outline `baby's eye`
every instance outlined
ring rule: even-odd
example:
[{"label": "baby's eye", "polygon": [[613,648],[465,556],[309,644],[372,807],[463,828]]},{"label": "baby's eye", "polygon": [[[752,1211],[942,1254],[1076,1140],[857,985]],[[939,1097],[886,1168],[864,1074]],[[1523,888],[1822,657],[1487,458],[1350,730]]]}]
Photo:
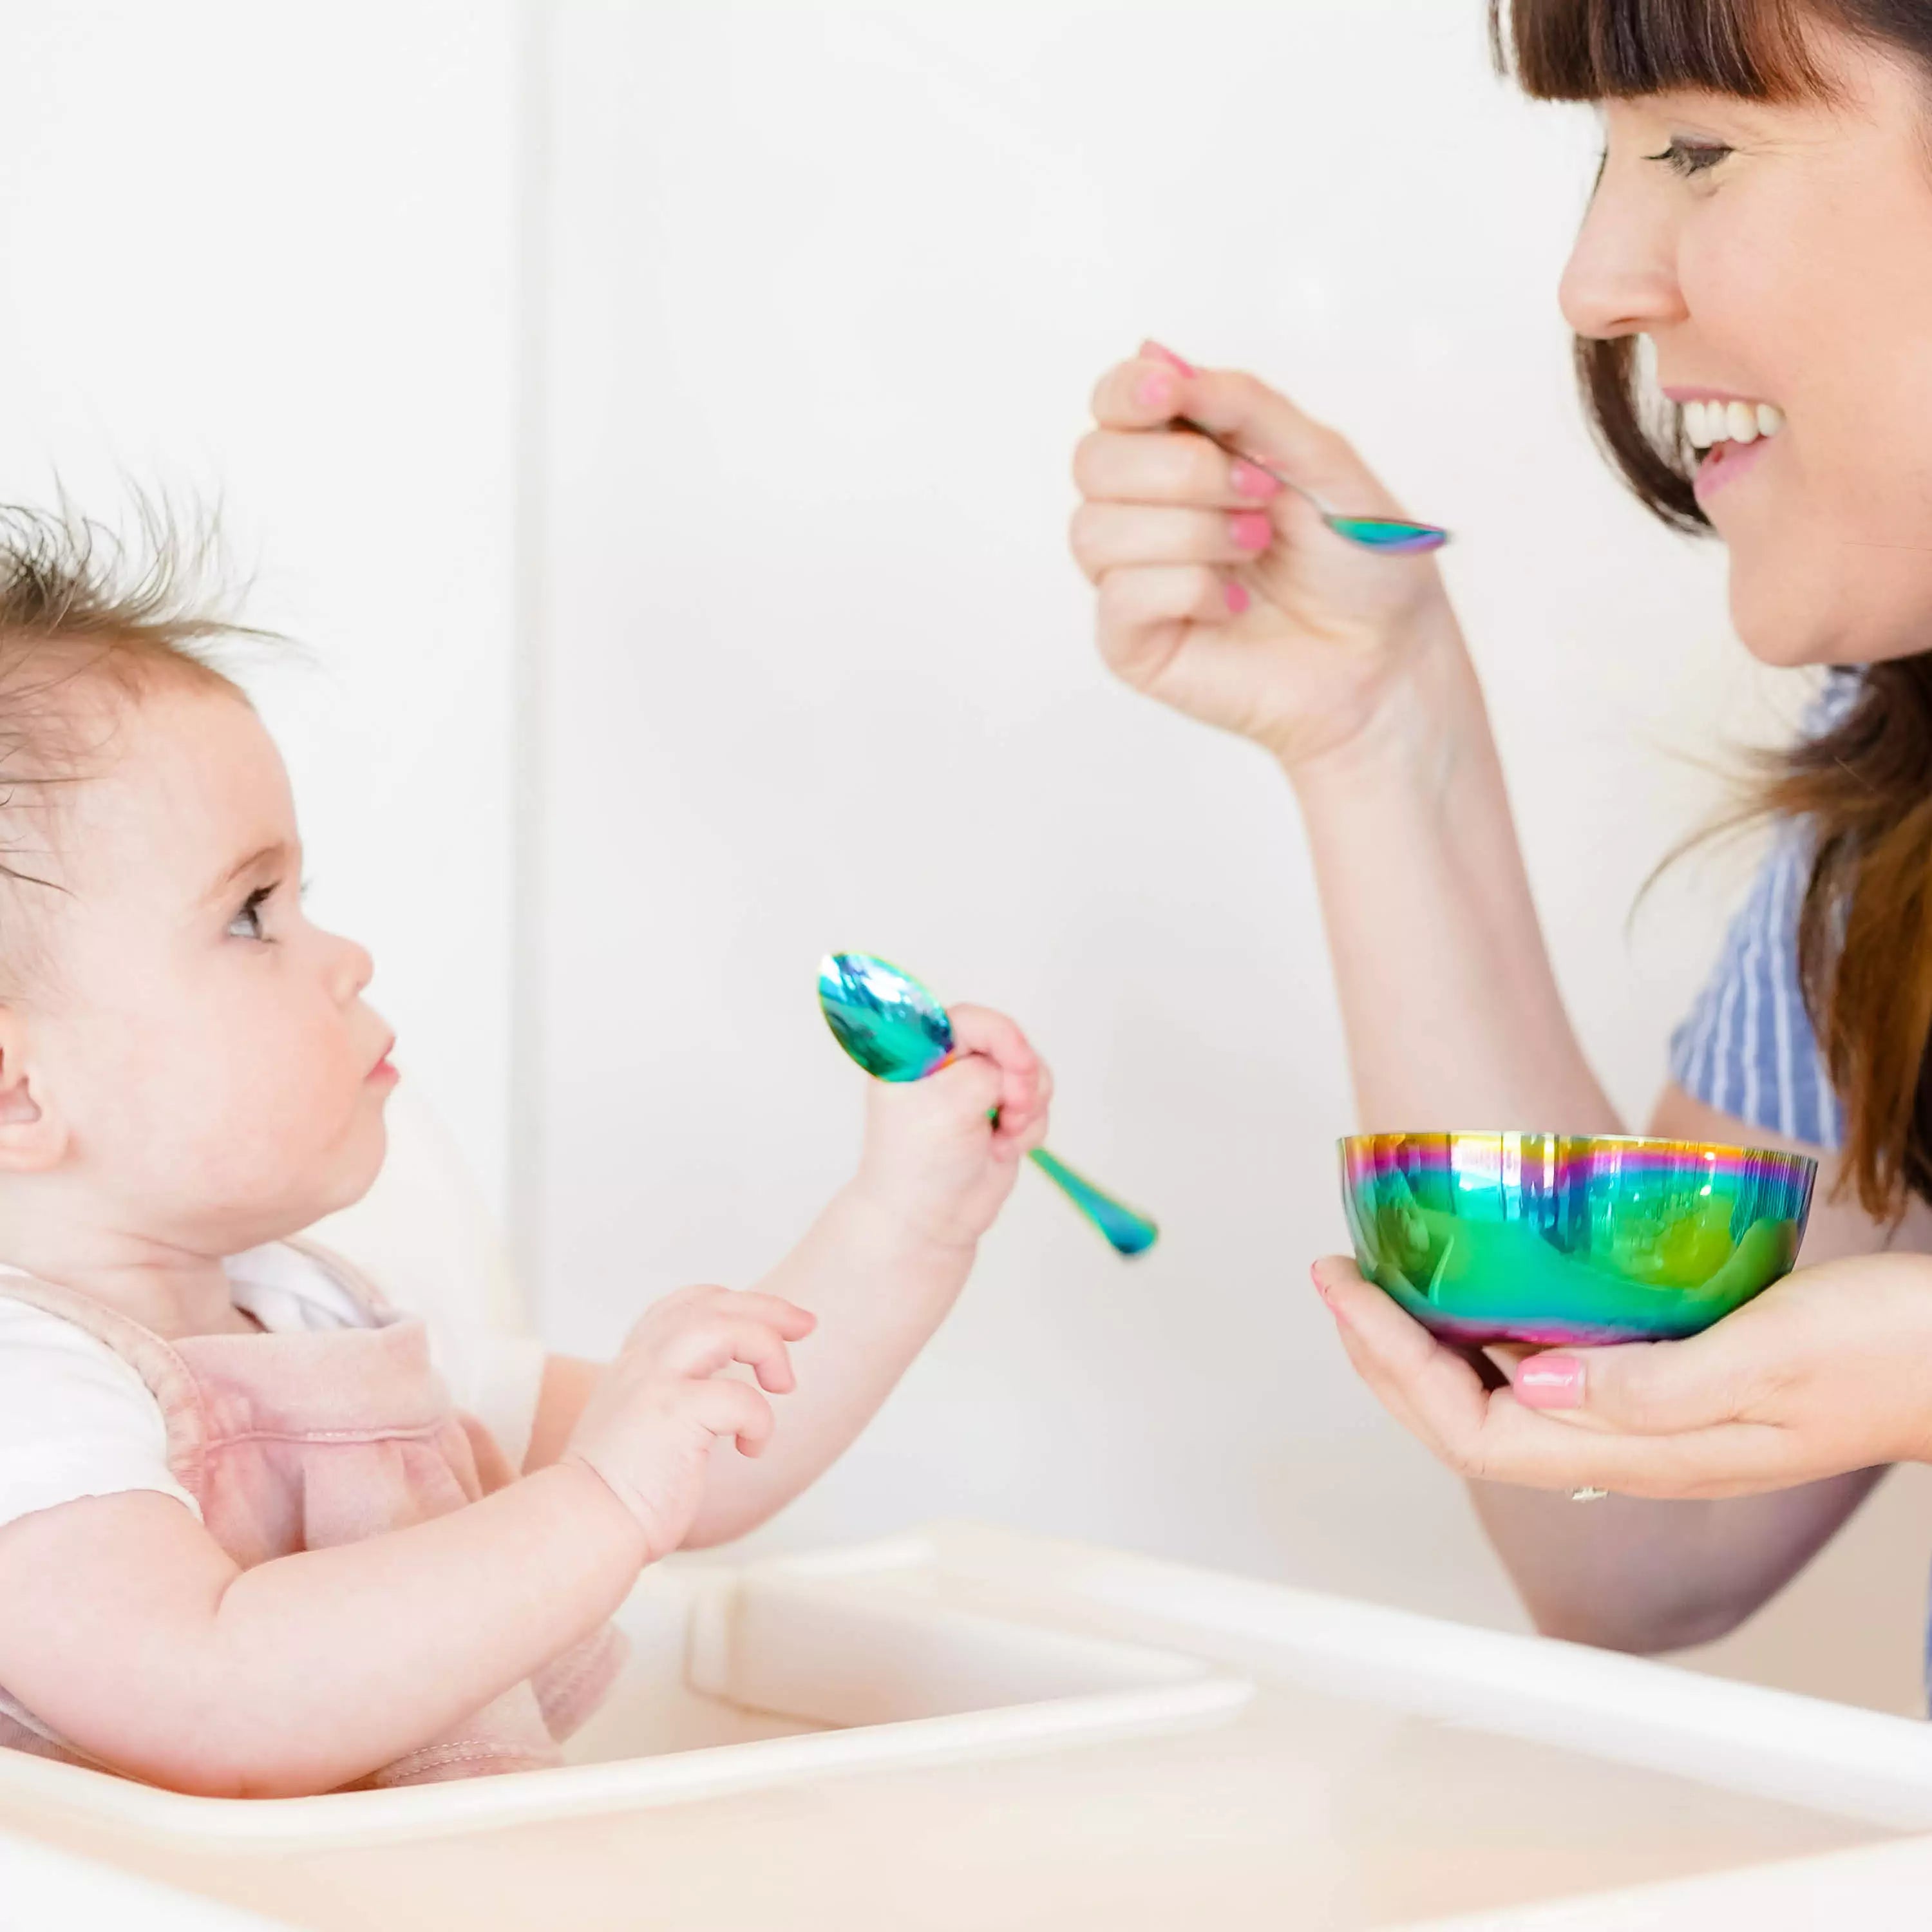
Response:
[{"label": "baby's eye", "polygon": [[272,886],[256,889],[249,894],[227,929],[230,936],[260,940],[266,937],[262,927],[260,910],[275,889]]},{"label": "baby's eye", "polygon": [[1662,152],[1645,158],[1666,165],[1681,178],[1687,178],[1706,172],[1734,152],[1722,144],[1700,143],[1674,137]]}]

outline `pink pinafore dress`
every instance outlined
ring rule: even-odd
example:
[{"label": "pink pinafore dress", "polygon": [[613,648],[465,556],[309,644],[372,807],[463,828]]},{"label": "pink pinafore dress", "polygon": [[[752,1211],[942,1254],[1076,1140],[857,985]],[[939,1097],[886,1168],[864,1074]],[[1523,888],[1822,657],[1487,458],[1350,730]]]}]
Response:
[{"label": "pink pinafore dress", "polygon": [[[513,1480],[515,1474],[486,1429],[455,1410],[430,1363],[427,1332],[420,1318],[400,1315],[349,1264],[313,1244],[296,1242],[367,1310],[374,1326],[321,1331],[202,1335],[168,1341],[86,1296],[22,1274],[0,1275],[0,1294],[75,1324],[115,1351],[142,1376],[162,1408],[172,1474],[200,1506],[207,1530],[242,1568],[299,1552],[331,1547],[407,1527],[460,1508]],[[623,1640],[608,1624],[448,1730],[357,1781],[354,1788],[386,1787],[550,1766],[561,1762],[558,1746],[602,1702],[623,1662]],[[0,1690],[0,1744],[75,1763],[97,1762]]]}]

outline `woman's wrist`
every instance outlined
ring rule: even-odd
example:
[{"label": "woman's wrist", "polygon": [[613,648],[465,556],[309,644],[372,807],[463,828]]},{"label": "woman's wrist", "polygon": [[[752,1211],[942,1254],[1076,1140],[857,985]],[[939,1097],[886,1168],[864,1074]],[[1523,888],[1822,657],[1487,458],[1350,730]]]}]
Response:
[{"label": "woman's wrist", "polygon": [[1458,772],[1477,760],[1493,758],[1493,743],[1479,679],[1452,612],[1444,608],[1412,641],[1372,712],[1359,729],[1322,751],[1295,756],[1276,746],[1267,746],[1282,766],[1306,814],[1348,808],[1365,793],[1382,793],[1392,785],[1418,787],[1434,796],[1447,795]]}]

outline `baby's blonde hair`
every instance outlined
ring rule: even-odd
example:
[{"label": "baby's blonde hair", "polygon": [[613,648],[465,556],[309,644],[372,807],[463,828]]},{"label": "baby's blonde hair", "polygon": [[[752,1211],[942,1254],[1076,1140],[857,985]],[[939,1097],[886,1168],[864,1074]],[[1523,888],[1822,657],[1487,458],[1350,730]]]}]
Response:
[{"label": "baby's blonde hair", "polygon": [[184,520],[157,499],[134,496],[131,536],[80,513],[63,496],[52,509],[0,505],[0,998],[15,986],[34,922],[20,885],[65,892],[52,872],[55,806],[62,791],[97,774],[119,710],[163,684],[220,692],[248,702],[241,688],[203,653],[219,638],[262,635],[229,616],[217,526],[212,516]]}]

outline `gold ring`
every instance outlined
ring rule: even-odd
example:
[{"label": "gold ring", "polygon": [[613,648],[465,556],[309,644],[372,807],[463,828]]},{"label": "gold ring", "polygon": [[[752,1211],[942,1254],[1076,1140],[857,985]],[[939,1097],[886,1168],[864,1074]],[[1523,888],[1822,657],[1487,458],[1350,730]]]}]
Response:
[{"label": "gold ring", "polygon": [[1574,1489],[1570,1493],[1570,1500],[1580,1503],[1594,1502],[1605,1498],[1610,1492],[1602,1488],[1586,1486]]}]

